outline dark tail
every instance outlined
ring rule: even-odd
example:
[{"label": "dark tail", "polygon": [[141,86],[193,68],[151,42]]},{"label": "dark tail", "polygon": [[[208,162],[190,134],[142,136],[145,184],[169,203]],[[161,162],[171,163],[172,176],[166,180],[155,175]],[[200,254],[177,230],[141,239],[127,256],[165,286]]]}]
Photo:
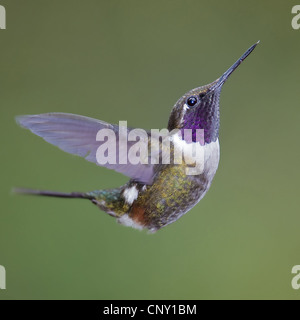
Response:
[{"label": "dark tail", "polygon": [[41,190],[37,190],[21,188],[14,188],[13,191],[14,193],[32,195],[38,195],[51,197],[68,198],[76,198],[93,200],[95,198],[89,194],[77,192],[66,193],[49,191]]}]

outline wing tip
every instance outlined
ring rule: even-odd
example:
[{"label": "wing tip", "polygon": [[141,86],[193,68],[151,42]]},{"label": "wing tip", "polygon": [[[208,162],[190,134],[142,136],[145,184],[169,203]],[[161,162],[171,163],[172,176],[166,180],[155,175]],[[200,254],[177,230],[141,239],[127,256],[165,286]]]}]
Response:
[{"label": "wing tip", "polygon": [[17,124],[21,127],[28,129],[30,129],[32,124],[36,123],[41,121],[42,117],[42,115],[45,119],[48,114],[42,114],[40,115],[19,115],[15,117],[15,120]]},{"label": "wing tip", "polygon": [[26,121],[30,116],[26,115],[18,115],[20,116],[16,116],[15,119],[16,122],[20,127],[27,128]]}]

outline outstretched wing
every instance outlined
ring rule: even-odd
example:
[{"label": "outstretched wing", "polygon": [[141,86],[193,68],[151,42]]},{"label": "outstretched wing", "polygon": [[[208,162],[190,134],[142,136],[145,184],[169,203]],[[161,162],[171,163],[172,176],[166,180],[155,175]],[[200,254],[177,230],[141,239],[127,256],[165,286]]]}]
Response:
[{"label": "outstretched wing", "polygon": [[[105,142],[96,140],[97,133],[102,129],[112,129],[116,134],[116,145],[117,159],[116,164],[104,164],[103,166],[107,168],[112,169],[140,182],[147,184],[151,184],[154,174],[153,165],[149,164],[142,164],[140,163],[132,165],[128,160],[126,164],[119,164],[119,152],[123,147],[125,152],[127,147],[127,156],[129,148],[136,142],[131,142],[126,139],[127,146],[119,143],[122,137],[122,131],[120,131],[121,137],[119,135],[119,126],[111,124],[95,119],[78,115],[63,113],[45,113],[47,114],[18,116],[16,119],[17,123],[21,126],[28,129],[35,134],[41,137],[46,141],[58,147],[62,150],[69,153],[83,157],[87,160],[100,165],[97,161],[96,155],[98,147]],[[130,131],[127,128],[127,133]]]}]

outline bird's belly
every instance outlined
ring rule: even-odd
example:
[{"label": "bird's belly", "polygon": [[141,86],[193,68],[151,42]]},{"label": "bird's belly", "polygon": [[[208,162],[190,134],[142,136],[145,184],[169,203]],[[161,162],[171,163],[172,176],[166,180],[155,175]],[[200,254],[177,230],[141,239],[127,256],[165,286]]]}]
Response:
[{"label": "bird's belly", "polygon": [[155,231],[177,220],[199,202],[203,197],[209,188],[218,166],[219,158],[219,144],[217,140],[205,153],[203,172],[197,175],[186,175],[186,165],[167,165],[161,170],[160,170],[151,186],[139,186],[139,193],[137,198],[133,203],[130,210],[129,215],[138,225],[143,225],[151,231]]}]

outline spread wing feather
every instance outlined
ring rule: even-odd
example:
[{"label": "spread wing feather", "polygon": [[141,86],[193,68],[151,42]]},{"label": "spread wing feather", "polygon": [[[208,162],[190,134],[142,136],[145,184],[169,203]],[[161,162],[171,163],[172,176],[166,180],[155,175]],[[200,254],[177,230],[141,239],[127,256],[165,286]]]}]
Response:
[{"label": "spread wing feather", "polygon": [[[99,165],[96,158],[96,154],[98,147],[105,141],[96,141],[96,136],[99,130],[104,129],[112,129],[116,134],[116,144],[117,159],[116,164],[105,164],[104,167],[112,169],[125,175],[142,183],[151,184],[154,174],[153,165],[149,164],[138,164],[134,165],[127,161],[127,164],[118,164],[119,150],[119,126],[110,124],[96,119],[78,115],[63,113],[47,113],[45,114],[20,116],[16,118],[18,124],[44,139],[46,141],[58,147],[64,151],[84,158]],[[131,142],[127,141],[127,152],[135,142]]]}]

